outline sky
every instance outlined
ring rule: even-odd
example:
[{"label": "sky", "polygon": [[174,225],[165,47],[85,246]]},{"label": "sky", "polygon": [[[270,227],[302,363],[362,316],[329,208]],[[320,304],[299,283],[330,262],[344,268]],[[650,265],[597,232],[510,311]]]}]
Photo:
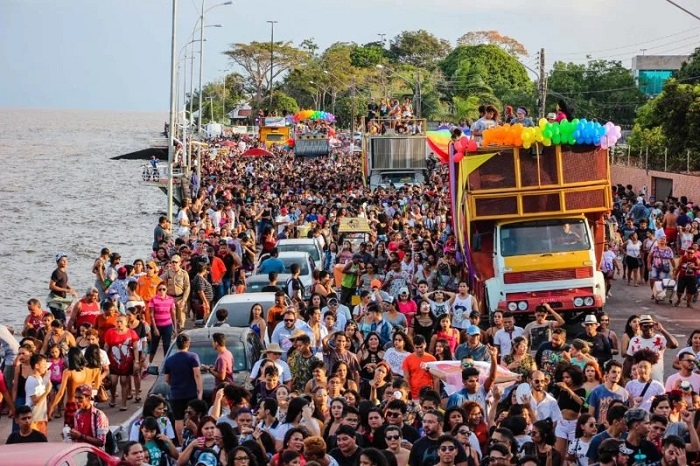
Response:
[{"label": "sky", "polygon": [[[205,1],[205,25],[223,25],[205,28],[204,61],[204,82],[218,80],[233,66],[223,53],[233,42],[270,41],[270,20],[275,20],[275,40],[285,40],[298,44],[311,37],[323,49],[336,42],[355,42],[361,44],[378,40],[381,33],[389,39],[406,30],[424,29],[455,44],[457,38],[469,31],[497,30],[522,42],[531,55],[522,60],[526,66],[537,68],[535,53],[544,47],[548,69],[555,60],[585,62],[586,58],[620,60],[626,68],[631,66],[631,58],[646,49],[645,54],[688,54],[700,45],[700,22],[663,0],[511,0],[507,1],[489,0],[235,0],[231,6],[217,6],[225,0],[178,0],[177,48],[178,52],[188,43],[198,21],[201,2]],[[169,108],[170,53],[172,0],[0,0],[0,107],[56,108],[149,111],[163,111]],[[700,15],[698,3],[692,0],[676,1]]]}]

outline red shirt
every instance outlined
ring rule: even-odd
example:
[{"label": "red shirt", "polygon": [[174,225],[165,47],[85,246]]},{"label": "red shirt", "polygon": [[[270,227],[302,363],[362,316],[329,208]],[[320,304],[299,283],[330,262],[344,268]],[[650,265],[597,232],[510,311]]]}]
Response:
[{"label": "red shirt", "polygon": [[100,439],[104,449],[107,433],[109,429],[109,422],[107,416],[101,411],[93,406],[91,406],[91,409],[87,410],[79,409],[74,417],[73,428],[82,434],[91,437]]},{"label": "red shirt", "polygon": [[79,312],[77,316],[76,315],[75,327],[78,328],[84,323],[90,323],[93,328],[95,327],[95,323],[97,318],[101,313],[100,307],[97,301],[91,303],[87,303],[84,298],[79,301]]}]

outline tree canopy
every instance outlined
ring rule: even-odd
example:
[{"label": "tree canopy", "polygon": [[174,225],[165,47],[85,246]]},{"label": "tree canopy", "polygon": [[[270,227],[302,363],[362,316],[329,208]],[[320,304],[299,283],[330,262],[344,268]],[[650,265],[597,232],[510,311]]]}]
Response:
[{"label": "tree canopy", "polygon": [[419,67],[431,68],[441,59],[448,55],[452,48],[448,41],[438,38],[429,32],[423,29],[416,31],[404,31],[396,36],[390,43],[390,51],[395,57],[396,61]]},{"label": "tree canopy", "polygon": [[515,39],[493,30],[488,31],[472,31],[463,35],[457,40],[457,44],[461,46],[470,46],[486,44],[495,45],[500,47],[510,54],[516,56],[527,56],[528,54],[527,50],[524,45]]}]

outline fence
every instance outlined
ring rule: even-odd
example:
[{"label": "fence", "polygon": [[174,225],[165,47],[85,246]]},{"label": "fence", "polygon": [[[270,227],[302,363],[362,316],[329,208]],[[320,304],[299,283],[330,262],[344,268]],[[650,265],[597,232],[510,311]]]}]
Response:
[{"label": "fence", "polygon": [[685,156],[681,155],[673,156],[669,155],[668,148],[653,148],[647,147],[633,150],[630,146],[616,146],[610,150],[611,164],[616,165],[640,168],[647,170],[654,170],[666,172],[685,173],[691,173],[700,170],[700,154],[696,153],[689,149],[686,150]]}]

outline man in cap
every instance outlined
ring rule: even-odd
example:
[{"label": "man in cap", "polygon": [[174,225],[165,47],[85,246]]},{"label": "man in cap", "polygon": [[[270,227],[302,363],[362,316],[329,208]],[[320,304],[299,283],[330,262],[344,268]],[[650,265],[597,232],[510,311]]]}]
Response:
[{"label": "man in cap", "polygon": [[598,332],[599,324],[595,315],[591,314],[585,316],[583,324],[585,331],[576,337],[589,343],[591,350],[591,356],[597,359],[599,364],[602,365],[609,360],[612,359],[612,350],[609,338],[603,334]]},{"label": "man in cap", "polygon": [[481,361],[490,362],[490,354],[486,345],[482,343],[482,333],[479,327],[475,325],[471,325],[466,329],[467,337],[467,341],[458,346],[455,351],[455,359],[461,361],[467,360],[472,361]]},{"label": "man in cap", "polygon": [[666,330],[660,322],[655,322],[650,315],[640,315],[640,321],[641,335],[634,336],[630,341],[627,352],[627,356],[631,357],[638,351],[645,348],[649,349],[659,355],[659,359],[657,363],[652,366],[652,378],[662,383],[664,382],[663,367],[663,357],[666,348],[674,349],[678,347],[678,340]]},{"label": "man in cap", "polygon": [[177,326],[175,330],[180,329],[184,329],[186,314],[186,306],[189,301],[190,289],[190,285],[189,274],[181,267],[182,259],[180,255],[176,254],[172,256],[170,264],[163,273],[160,278],[167,285],[167,294],[173,298],[175,302],[175,313],[177,320],[176,324]]},{"label": "man in cap", "polygon": [[70,286],[67,273],[68,257],[66,253],[58,253],[55,258],[57,267],[52,273],[49,284],[50,296],[58,298],[54,302],[49,304],[49,308],[53,314],[55,318],[65,322],[65,310],[70,302],[61,303],[61,299],[66,299],[68,293],[77,299],[77,292]]},{"label": "man in cap", "polygon": [[627,411],[624,416],[624,421],[627,428],[628,434],[625,440],[625,447],[634,452],[635,459],[640,454],[645,456],[645,462],[652,463],[660,460],[661,456],[654,444],[653,444],[646,439],[650,429],[650,419],[649,414],[646,410],[639,408],[634,408]]},{"label": "man in cap", "polygon": [[291,379],[292,377],[291,372],[287,363],[281,359],[283,351],[279,344],[273,343],[269,343],[263,352],[260,360],[256,361],[251,370],[249,382],[254,385],[256,380],[262,375],[259,372],[263,359],[268,359],[274,362],[275,365],[278,369],[282,383],[289,388],[291,385]]},{"label": "man in cap", "polygon": [[105,413],[95,407],[92,401],[92,386],[85,384],[77,386],[75,393],[75,398],[78,408],[74,418],[73,425],[70,431],[70,438],[75,442],[84,442],[104,450],[109,429],[109,420]]},{"label": "man in cap", "polygon": [[292,375],[291,388],[299,393],[303,392],[307,382],[313,378],[313,372],[314,364],[318,361],[320,364],[320,360],[314,356],[311,345],[311,337],[302,331],[297,329],[292,334],[290,338],[294,346],[295,351],[288,357],[288,364]]}]

